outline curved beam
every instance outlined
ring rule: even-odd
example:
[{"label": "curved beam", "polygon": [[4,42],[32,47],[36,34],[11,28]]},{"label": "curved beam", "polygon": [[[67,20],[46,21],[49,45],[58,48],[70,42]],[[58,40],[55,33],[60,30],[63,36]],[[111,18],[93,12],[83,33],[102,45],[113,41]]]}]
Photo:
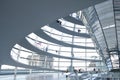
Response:
[{"label": "curved beam", "polygon": [[32,45],[25,39],[23,39],[19,44],[19,45],[32,51],[39,55],[41,54],[44,55],[54,57],[68,59],[78,60],[89,61],[98,62],[102,60],[99,60],[87,59],[75,58],[63,56],[58,55],[47,52],[41,50]]},{"label": "curved beam", "polygon": [[48,35],[42,30],[41,29],[35,32],[34,33],[40,37],[44,39],[53,43],[54,43],[67,47],[72,47],[76,48],[89,49],[96,49],[93,47],[81,46],[69,44],[62,41],[57,40],[53,38]]},{"label": "curved beam", "polygon": [[67,15],[69,16],[64,17],[63,19],[64,19],[72,23],[84,26],[83,22],[74,18],[74,17]]},{"label": "curved beam", "polygon": [[80,33],[72,31],[69,30],[63,27],[60,26],[62,25],[58,24],[60,23],[54,22],[50,24],[49,23],[49,27],[54,28],[57,30],[58,30],[64,33],[72,35],[81,37],[86,38],[90,38],[90,35],[85,33]]},{"label": "curved beam", "polygon": [[43,70],[55,71],[64,72],[66,70],[62,70],[58,69],[60,70],[56,69],[45,68],[38,66],[32,66],[18,62],[11,58],[9,63],[6,64],[9,65],[13,66],[22,67],[28,69],[29,68],[30,69]]}]

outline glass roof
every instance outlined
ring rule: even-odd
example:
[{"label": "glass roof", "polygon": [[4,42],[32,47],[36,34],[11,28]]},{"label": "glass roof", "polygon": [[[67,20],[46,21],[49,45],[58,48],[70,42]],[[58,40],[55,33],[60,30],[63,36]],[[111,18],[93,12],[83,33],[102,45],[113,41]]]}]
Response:
[{"label": "glass roof", "polygon": [[105,2],[104,2],[88,8],[83,10],[82,11],[82,15],[81,19],[87,27],[89,31],[90,34],[91,32],[92,38],[93,38],[95,43],[96,43],[96,46],[100,49],[98,50],[102,52],[99,54],[103,55],[102,57],[104,58],[109,70],[119,68],[120,66],[119,62],[120,64],[119,55],[120,55],[119,51],[120,53],[119,49],[120,51],[119,45],[120,47],[119,42],[119,30],[120,32],[119,25],[120,27],[119,22],[120,24],[119,20],[120,16],[119,18],[120,1],[118,0],[109,0]]}]

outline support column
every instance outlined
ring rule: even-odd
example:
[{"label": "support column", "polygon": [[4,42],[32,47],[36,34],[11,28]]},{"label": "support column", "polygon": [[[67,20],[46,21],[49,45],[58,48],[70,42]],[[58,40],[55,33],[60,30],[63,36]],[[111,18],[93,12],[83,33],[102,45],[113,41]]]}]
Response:
[{"label": "support column", "polygon": [[118,51],[118,55],[119,63],[119,70],[120,68],[120,51]]},{"label": "support column", "polygon": [[[86,43],[87,45],[87,39],[85,37],[85,59],[88,59],[87,58],[87,52],[86,45],[87,47]],[[85,60],[85,71],[87,71],[87,61]],[[87,34],[87,31],[86,32]]]},{"label": "support column", "polygon": [[[17,74],[17,66],[15,66],[14,73],[14,80],[16,80]],[[21,47],[20,45],[18,52],[17,61],[19,62],[20,55]]]},{"label": "support column", "polygon": [[14,80],[16,80],[17,72],[17,67],[15,67],[14,72]]},{"label": "support column", "polygon": [[31,76],[32,72],[32,69],[29,69],[29,73]]},{"label": "support column", "polygon": [[1,73],[1,69],[2,65],[0,63],[0,71]]},{"label": "support column", "polygon": [[[72,58],[71,60],[70,71],[73,72],[74,72],[73,60]],[[73,59],[74,56],[73,50],[73,46],[71,48],[71,56]],[[74,35],[72,35],[72,45],[75,45],[74,44]],[[74,26],[73,31],[75,31],[75,25],[76,27],[75,23]]]}]

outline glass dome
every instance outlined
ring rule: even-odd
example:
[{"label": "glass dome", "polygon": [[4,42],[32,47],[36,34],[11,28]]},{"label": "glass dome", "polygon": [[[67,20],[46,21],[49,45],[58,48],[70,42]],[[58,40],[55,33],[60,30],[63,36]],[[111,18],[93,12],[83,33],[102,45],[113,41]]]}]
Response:
[{"label": "glass dome", "polygon": [[[74,67],[74,69],[78,70],[80,69],[84,71],[94,70],[92,69],[95,67],[97,67],[101,69],[103,68],[103,64],[101,60],[102,60],[98,53],[96,48],[92,40],[89,35],[87,30],[85,26],[73,23],[64,19],[65,18],[61,18],[50,24],[44,26],[37,31],[30,34],[25,37],[25,39],[28,43],[30,45],[36,49],[35,51],[28,47],[28,45],[26,48],[25,44],[16,44],[12,50],[11,51],[11,55],[13,59],[23,64],[31,66],[39,67],[47,69],[61,70],[65,70],[69,69],[70,66]],[[74,13],[68,16],[75,18],[76,16],[76,14]],[[81,36],[84,35],[86,36]]]}]

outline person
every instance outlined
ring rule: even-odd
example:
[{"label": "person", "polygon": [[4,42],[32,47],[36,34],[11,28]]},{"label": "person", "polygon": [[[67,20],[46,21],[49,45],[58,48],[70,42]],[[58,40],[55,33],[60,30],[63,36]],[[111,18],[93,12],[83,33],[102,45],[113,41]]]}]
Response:
[{"label": "person", "polygon": [[78,32],[81,32],[80,28],[79,30],[78,28]]},{"label": "person", "polygon": [[68,73],[68,69],[67,68],[66,73]]},{"label": "person", "polygon": [[77,73],[77,71],[78,70],[74,69],[74,73]]},{"label": "person", "polygon": [[47,52],[48,51],[48,47],[47,46],[45,51]]},{"label": "person", "polygon": [[56,49],[56,54],[58,52]]},{"label": "person", "polygon": [[93,70],[94,71],[96,71],[95,67]]},{"label": "person", "polygon": [[98,73],[100,73],[100,69],[98,69]]},{"label": "person", "polygon": [[79,74],[81,71],[81,69],[79,69]]},{"label": "person", "polygon": [[70,80],[68,75],[66,75],[66,80]]},{"label": "person", "polygon": [[107,80],[110,80],[110,78],[107,78]]},{"label": "person", "polygon": [[61,21],[57,20],[55,21],[61,25]]}]

